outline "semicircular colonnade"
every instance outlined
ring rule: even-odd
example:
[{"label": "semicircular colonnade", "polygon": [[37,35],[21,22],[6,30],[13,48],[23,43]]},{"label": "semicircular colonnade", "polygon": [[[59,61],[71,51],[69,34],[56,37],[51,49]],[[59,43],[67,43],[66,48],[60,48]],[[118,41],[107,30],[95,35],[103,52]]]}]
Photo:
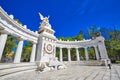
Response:
[{"label": "semicircular colonnade", "polygon": [[19,40],[18,45],[15,56],[14,61],[14,63],[20,63],[20,59],[21,57],[22,51],[24,40],[25,40],[29,41],[33,43],[33,45],[32,49],[30,62],[34,62],[35,60],[36,46],[38,38],[38,34],[32,31],[31,31],[24,26],[21,25],[14,21],[16,20],[12,19],[0,6],[0,45],[1,43],[0,48],[0,60],[1,60],[3,52],[7,38],[8,35],[11,35],[15,37]]},{"label": "semicircular colonnade", "polygon": [[[3,52],[7,38],[8,33],[9,34],[13,36],[14,36],[19,39],[19,41],[17,49],[14,60],[14,63],[20,63],[20,59],[21,57],[22,51],[24,40],[26,40],[32,42],[33,44],[31,55],[30,62],[35,62],[35,60],[40,61],[39,59],[35,59],[35,56],[40,57],[44,56],[42,55],[43,56],[39,56],[45,52],[44,48],[47,48],[43,45],[48,45],[48,50],[50,53],[49,48],[52,46],[50,45],[51,43],[54,48],[53,51],[53,55],[56,56],[56,47],[60,48],[60,61],[64,61],[63,60],[62,48],[67,48],[68,50],[68,61],[71,61],[71,57],[70,48],[74,48],[76,49],[76,53],[77,61],[80,61],[79,53],[78,48],[84,48],[85,50],[85,52],[86,60],[90,60],[89,59],[87,48],[93,46],[95,51],[97,60],[102,59],[108,59],[108,57],[104,42],[104,38],[101,36],[96,38],[96,39],[93,40],[89,39],[91,40],[74,41],[65,41],[57,40],[55,36],[54,35],[54,30],[51,29],[51,27],[52,26],[48,24],[47,26],[50,26],[48,29],[48,27],[43,28],[45,27],[42,26],[41,28],[42,28],[40,32],[41,33],[38,33],[31,31],[24,26],[20,25],[19,24],[15,22],[14,18],[12,19],[0,6],[0,45],[1,43],[0,48],[0,61],[3,54]],[[45,39],[48,39],[46,42]],[[41,46],[43,47],[38,47]],[[46,37],[48,38],[45,38]],[[40,40],[42,41],[39,41]],[[37,45],[39,46],[36,46]],[[41,48],[43,49],[40,49]]]}]

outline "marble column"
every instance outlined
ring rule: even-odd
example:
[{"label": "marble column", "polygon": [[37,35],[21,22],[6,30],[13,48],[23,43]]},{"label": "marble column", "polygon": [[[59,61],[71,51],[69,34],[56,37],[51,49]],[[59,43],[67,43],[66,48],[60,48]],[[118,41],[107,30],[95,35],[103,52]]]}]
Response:
[{"label": "marble column", "polygon": [[36,47],[36,43],[33,43],[31,55],[30,60],[30,62],[34,62],[35,60]]},{"label": "marble column", "polygon": [[56,57],[56,46],[54,46],[54,57]]},{"label": "marble column", "polygon": [[99,60],[99,54],[98,53],[97,46],[94,46],[96,57],[97,60]]},{"label": "marble column", "polygon": [[101,42],[99,42],[98,46],[100,53],[101,59],[108,59],[107,51],[105,45],[103,41]]},{"label": "marble column", "polygon": [[77,47],[76,49],[76,53],[77,61],[80,61],[79,52]]},{"label": "marble column", "polygon": [[63,61],[63,57],[62,48],[60,48],[60,61],[62,62]]},{"label": "marble column", "polygon": [[22,52],[23,44],[23,39],[19,39],[21,40],[19,41],[17,49],[14,60],[14,63],[20,63],[21,56]]},{"label": "marble column", "polygon": [[88,51],[87,52],[87,47],[85,47],[85,52],[86,60],[89,60]]},{"label": "marble column", "polygon": [[70,48],[68,48],[68,61],[71,61],[71,57]]},{"label": "marble column", "polygon": [[7,34],[1,34],[0,37],[0,62],[2,57],[3,52],[6,42],[7,38]]},{"label": "marble column", "polygon": [[108,56],[105,44],[104,40],[103,43],[103,47],[105,55],[105,58],[108,59],[109,59]]}]

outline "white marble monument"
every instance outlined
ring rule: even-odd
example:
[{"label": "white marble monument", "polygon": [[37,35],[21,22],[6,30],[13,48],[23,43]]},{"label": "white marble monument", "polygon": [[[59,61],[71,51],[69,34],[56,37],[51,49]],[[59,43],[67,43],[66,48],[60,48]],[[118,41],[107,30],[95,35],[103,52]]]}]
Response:
[{"label": "white marble monument", "polygon": [[94,47],[95,52],[96,56],[96,59],[100,61],[100,60],[104,60],[109,59],[107,53],[104,41],[105,39],[101,36],[100,36],[93,40],[89,39],[90,40],[74,41],[66,41],[58,40],[54,35],[55,31],[52,28],[51,24],[49,22],[49,15],[48,17],[44,17],[43,15],[39,13],[40,19],[43,21],[40,24],[40,28],[38,32],[34,32],[28,29],[26,25],[20,25],[14,20],[14,16],[12,15],[8,15],[0,6],[0,45],[0,62],[3,54],[3,53],[7,38],[7,35],[11,35],[19,39],[19,41],[16,52],[15,57],[13,63],[21,63],[21,57],[24,44],[24,40],[25,40],[29,41],[33,43],[32,50],[30,58],[30,62],[33,63],[36,61],[39,62],[45,61],[49,62],[50,59],[56,57],[56,48],[59,48],[60,50],[59,57],[59,61],[61,62],[65,61],[63,59],[63,55],[62,50],[63,48],[67,48],[68,50],[68,62],[71,62],[71,54],[73,54],[70,50],[71,48],[75,48],[76,50],[76,61],[81,61],[80,54],[79,48],[84,48],[85,52],[85,58],[88,62],[90,59],[88,53],[88,47]]}]

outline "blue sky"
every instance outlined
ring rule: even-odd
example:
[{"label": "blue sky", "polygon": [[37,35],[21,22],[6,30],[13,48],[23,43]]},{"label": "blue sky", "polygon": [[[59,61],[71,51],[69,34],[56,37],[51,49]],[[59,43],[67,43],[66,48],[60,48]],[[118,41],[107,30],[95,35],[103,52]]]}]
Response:
[{"label": "blue sky", "polygon": [[119,27],[120,29],[120,0],[0,0],[0,6],[9,14],[13,14],[16,19],[19,19],[19,21],[26,25],[29,29],[34,31],[39,30],[39,24],[41,20],[40,19],[38,13],[39,12],[46,16],[50,15],[50,20],[49,20],[51,24],[53,29],[56,31],[55,36],[60,37],[60,36],[69,37],[74,36],[78,34],[80,30],[83,30],[86,34],[87,32],[87,30],[90,26],[95,25],[109,28],[114,26],[112,25],[116,25],[118,29]]}]

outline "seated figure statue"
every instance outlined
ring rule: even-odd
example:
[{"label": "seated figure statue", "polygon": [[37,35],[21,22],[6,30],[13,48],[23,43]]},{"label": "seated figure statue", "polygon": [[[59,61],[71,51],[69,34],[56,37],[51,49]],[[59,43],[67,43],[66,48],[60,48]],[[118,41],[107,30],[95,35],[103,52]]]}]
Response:
[{"label": "seated figure statue", "polygon": [[55,69],[53,70],[63,69],[67,68],[63,63],[58,61],[58,58],[53,56],[54,55],[46,54],[41,58],[40,63],[40,65],[39,66],[43,69],[40,71],[45,71],[43,72],[48,71]]},{"label": "seated figure statue", "polygon": [[56,71],[59,67],[60,66],[64,65],[60,62],[59,62],[57,57],[52,57],[51,59],[50,57],[49,66],[50,67],[54,67]]}]

